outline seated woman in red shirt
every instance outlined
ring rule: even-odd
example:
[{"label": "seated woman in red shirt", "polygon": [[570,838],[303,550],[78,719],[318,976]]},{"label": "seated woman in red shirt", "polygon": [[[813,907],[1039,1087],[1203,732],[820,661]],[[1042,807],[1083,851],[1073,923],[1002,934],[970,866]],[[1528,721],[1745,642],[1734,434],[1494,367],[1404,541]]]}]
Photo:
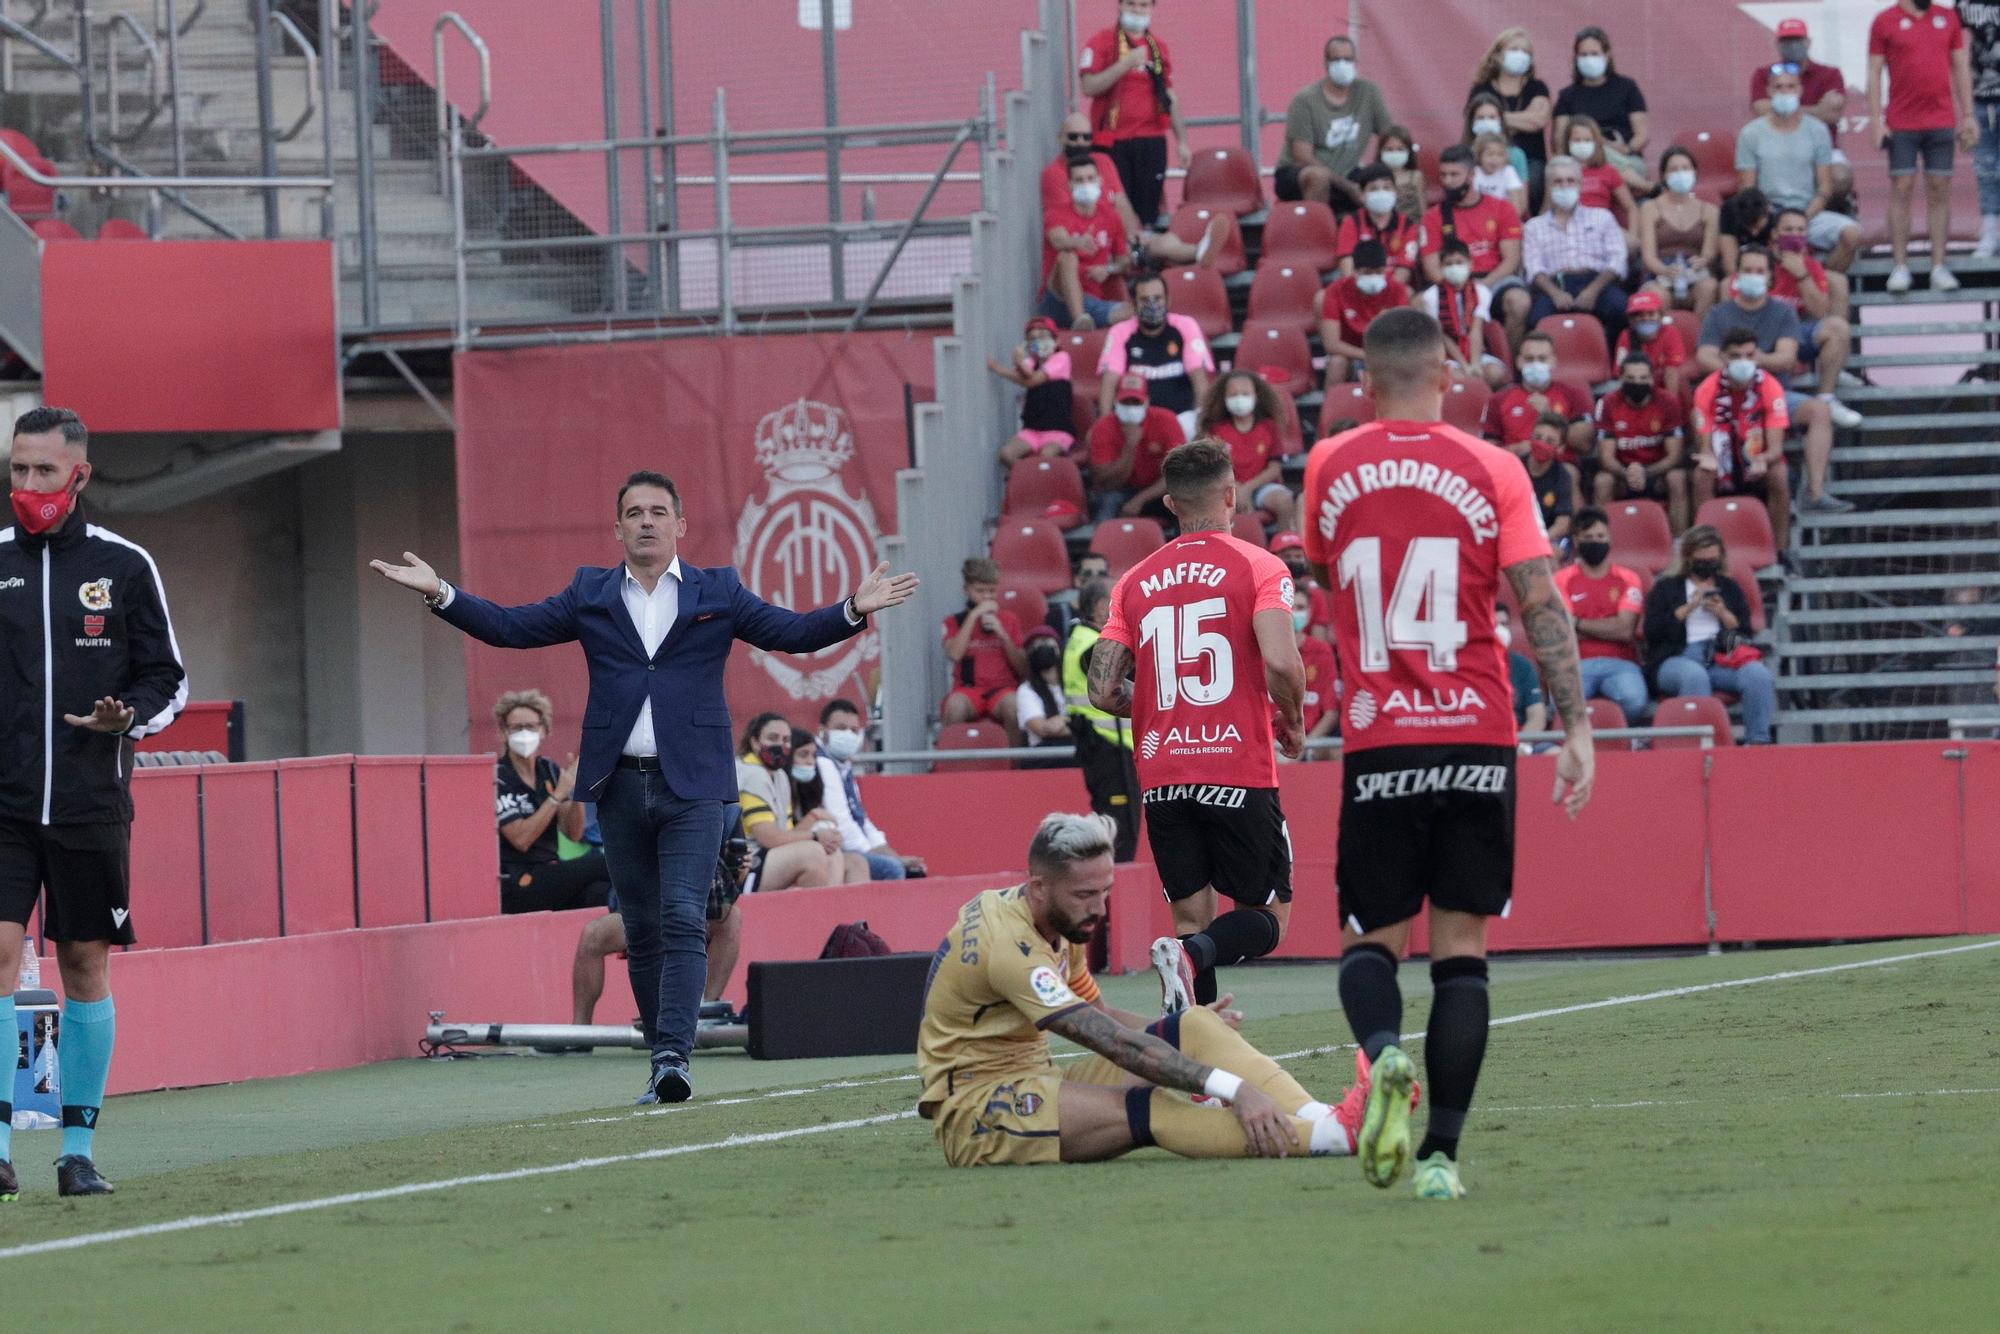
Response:
[{"label": "seated woman in red shirt", "polygon": [[1277,391],[1260,374],[1235,369],[1212,384],[1198,417],[1198,435],[1214,437],[1229,448],[1238,490],[1237,513],[1258,512],[1263,523],[1280,531],[1296,531],[1296,499],[1282,481],[1280,424],[1283,410]]}]

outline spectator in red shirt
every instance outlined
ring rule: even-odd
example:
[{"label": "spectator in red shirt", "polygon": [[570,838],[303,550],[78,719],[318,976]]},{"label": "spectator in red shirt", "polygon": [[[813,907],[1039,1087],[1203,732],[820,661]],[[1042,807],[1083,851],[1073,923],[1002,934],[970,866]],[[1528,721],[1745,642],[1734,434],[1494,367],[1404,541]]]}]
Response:
[{"label": "spectator in red shirt", "polygon": [[962,569],[966,608],[943,619],[944,652],[952,665],[952,688],[943,701],[941,716],[945,724],[967,723],[990,717],[1005,728],[1012,744],[1018,745],[1015,692],[1027,669],[1027,658],[1022,643],[1022,630],[1012,612],[998,607],[1000,569],[990,558],[978,557],[965,560]]},{"label": "spectator in red shirt", "polygon": [[1094,159],[1081,155],[1069,164],[1070,202],[1044,212],[1043,287],[1038,312],[1065,328],[1084,330],[1108,326],[1130,315],[1130,307],[1118,301],[1112,283],[1131,268],[1129,244],[1117,211],[1105,197]]},{"label": "spectator in red shirt", "polygon": [[1420,246],[1424,275],[1429,284],[1441,281],[1439,254],[1445,241],[1456,239],[1466,244],[1474,276],[1487,285],[1508,332],[1510,347],[1518,347],[1526,329],[1531,297],[1522,274],[1522,225],[1520,216],[1507,201],[1480,194],[1473,180],[1476,165],[1470,148],[1453,144],[1439,154],[1439,181],[1444,195],[1440,203],[1425,212]]},{"label": "spectator in red shirt", "polygon": [[1663,301],[1658,291],[1648,288],[1632,296],[1628,303],[1628,327],[1618,336],[1613,359],[1621,363],[1634,352],[1644,356],[1652,367],[1654,384],[1664,394],[1683,401],[1688,387],[1683,368],[1689,357],[1680,330],[1663,319]]},{"label": "spectator in red shirt", "polygon": [[1094,138],[1088,117],[1079,111],[1066,116],[1061,125],[1062,151],[1043,168],[1039,183],[1043,214],[1070,203],[1069,165],[1073,158],[1087,153],[1097,167],[1104,196],[1119,214],[1128,238],[1139,235],[1142,229],[1132,209],[1116,166],[1107,154],[1094,150]]},{"label": "spectator in red shirt", "polygon": [[[1305,671],[1305,688],[1302,713],[1302,724],[1308,741],[1337,734],[1339,719],[1339,682],[1336,658],[1331,644],[1309,633],[1312,622],[1312,595],[1306,586],[1295,579],[1293,583],[1292,614],[1295,636]],[[1308,761],[1327,757],[1325,753],[1309,751],[1301,758]]]},{"label": "spectator in red shirt", "polygon": [[1585,699],[1602,695],[1618,706],[1628,726],[1638,726],[1645,716],[1648,693],[1637,650],[1637,633],[1644,607],[1645,582],[1637,572],[1611,563],[1609,516],[1594,506],[1575,513],[1573,533],[1576,562],[1557,570],[1553,579],[1575,625]]},{"label": "spectator in red shirt", "polygon": [[1783,442],[1791,421],[1782,382],[1758,365],[1759,345],[1756,333],[1746,328],[1729,331],[1720,342],[1722,367],[1697,386],[1691,422],[1696,453],[1692,486],[1697,507],[1718,495],[1763,492],[1778,550],[1786,550],[1789,533],[1790,491]]},{"label": "spectator in red shirt", "polygon": [[1545,414],[1557,415],[1569,424],[1565,437],[1565,460],[1574,468],[1575,462],[1594,451],[1595,436],[1593,403],[1573,386],[1555,379],[1556,362],[1553,339],[1539,332],[1526,335],[1515,358],[1519,381],[1489,398],[1481,434],[1527,460],[1528,443],[1538,419]]},{"label": "spectator in red shirt", "polygon": [[1384,311],[1410,304],[1411,292],[1400,279],[1390,274],[1390,259],[1381,241],[1364,240],[1357,243],[1348,259],[1353,272],[1329,284],[1320,296],[1319,333],[1326,356],[1325,384],[1329,389],[1358,376],[1363,355],[1363,340],[1368,325]]},{"label": "spectator in red shirt", "polygon": [[1141,226],[1156,227],[1162,218],[1168,132],[1174,136],[1180,166],[1185,170],[1192,158],[1172,82],[1173,64],[1165,44],[1150,30],[1155,0],[1118,0],[1118,25],[1098,31],[1084,46],[1079,59],[1081,91],[1091,99],[1090,119],[1098,146],[1113,159]]},{"label": "spectator in red shirt", "polygon": [[1118,379],[1113,412],[1094,423],[1087,437],[1091,475],[1093,520],[1101,521],[1122,515],[1171,518],[1161,501],[1165,488],[1161,469],[1166,453],[1186,441],[1176,414],[1149,404],[1149,383],[1143,375],[1129,372]]},{"label": "spectator in red shirt", "polygon": [[1632,191],[1624,176],[1609,158],[1602,129],[1594,118],[1587,115],[1572,115],[1565,124],[1567,155],[1576,159],[1580,170],[1580,201],[1583,206],[1603,208],[1613,212],[1631,238],[1638,210]]},{"label": "spectator in red shirt", "polygon": [[1643,354],[1629,353],[1621,360],[1619,388],[1600,399],[1596,411],[1598,469],[1593,480],[1596,504],[1602,506],[1616,499],[1639,496],[1666,503],[1673,532],[1684,531],[1689,521],[1689,491],[1681,405],[1677,396],[1656,391],[1652,364]]},{"label": "spectator in red shirt", "polygon": [[1801,329],[1798,358],[1802,368],[1817,369],[1819,398],[1827,403],[1837,425],[1851,427],[1859,424],[1859,414],[1839,403],[1834,394],[1841,374],[1847,364],[1851,346],[1851,327],[1843,312],[1846,308],[1846,277],[1829,272],[1809,251],[1808,222],[1801,209],[1782,208],[1775,219],[1770,298],[1791,306],[1798,316]]},{"label": "spectator in red shirt", "polygon": [[[1921,0],[1901,0],[1876,16],[1870,28],[1867,94],[1874,141],[1888,151],[1891,188],[1889,227],[1894,266],[1885,288],[1894,294],[1910,290],[1913,281],[1907,262],[1915,178],[1920,163],[1925,176],[1932,263],[1930,283],[1933,291],[1954,291],[1961,285],[1945,266],[1954,146],[1970,151],[1978,144],[1969,57],[1964,30],[1955,11]],[[1888,102],[1884,105],[1884,73],[1888,78]]]},{"label": "spectator in red shirt", "polygon": [[1282,481],[1280,422],[1283,408],[1276,389],[1255,372],[1235,370],[1220,378],[1210,389],[1198,419],[1198,435],[1214,438],[1229,448],[1238,495],[1237,513],[1259,513],[1261,522],[1285,531],[1296,528],[1296,506],[1294,496]]},{"label": "spectator in red shirt", "polygon": [[1380,243],[1387,253],[1393,277],[1407,285],[1417,261],[1421,227],[1398,210],[1397,184],[1391,168],[1376,162],[1358,168],[1352,175],[1361,192],[1362,207],[1341,219],[1337,235],[1336,250],[1341,276],[1351,275],[1356,268],[1353,258],[1357,245],[1372,240]]},{"label": "spectator in red shirt", "polygon": [[1269,550],[1284,561],[1293,578],[1295,589],[1304,591],[1308,597],[1309,616],[1307,634],[1330,643],[1332,631],[1332,603],[1330,593],[1311,576],[1303,537],[1295,532],[1279,532],[1270,541]]}]

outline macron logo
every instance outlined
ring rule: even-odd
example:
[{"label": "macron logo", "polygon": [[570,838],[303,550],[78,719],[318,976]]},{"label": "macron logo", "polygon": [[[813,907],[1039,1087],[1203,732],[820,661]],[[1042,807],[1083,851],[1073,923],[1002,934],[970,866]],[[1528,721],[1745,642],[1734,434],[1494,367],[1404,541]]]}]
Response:
[{"label": "macron logo", "polygon": [[24,578],[17,576],[0,581],[0,590],[10,590],[25,587],[26,582]]},{"label": "macron logo", "polygon": [[111,912],[115,926],[122,929],[129,915],[129,909],[115,908]]}]

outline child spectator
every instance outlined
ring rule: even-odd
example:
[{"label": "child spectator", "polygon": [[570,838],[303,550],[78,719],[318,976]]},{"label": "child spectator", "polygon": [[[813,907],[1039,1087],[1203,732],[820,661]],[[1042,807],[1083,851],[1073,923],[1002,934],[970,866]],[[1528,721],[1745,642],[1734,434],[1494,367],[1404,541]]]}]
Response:
[{"label": "child spectator", "polygon": [[1027,322],[1024,342],[1014,350],[1011,367],[988,358],[989,371],[1025,389],[1019,431],[1003,445],[998,455],[1003,466],[1009,467],[1022,459],[1034,456],[1053,457],[1067,452],[1075,445],[1071,358],[1067,351],[1059,350],[1054,321],[1038,315]]},{"label": "child spectator", "polygon": [[963,611],[946,616],[943,621],[944,651],[952,666],[952,687],[942,703],[941,716],[945,724],[969,723],[990,717],[1005,728],[1012,744],[1019,744],[1014,693],[1028,667],[1021,628],[1012,612],[998,607],[1000,569],[990,558],[976,557],[963,562],[962,576],[966,605]]},{"label": "child spectator", "polygon": [[1637,632],[1644,605],[1644,581],[1637,572],[1612,564],[1608,515],[1593,506],[1575,513],[1573,532],[1576,562],[1557,570],[1553,579],[1575,624],[1585,699],[1600,695],[1617,705],[1628,726],[1638,726],[1645,716],[1647,690],[1637,651]]},{"label": "child spectator", "polygon": [[1419,225],[1397,210],[1398,200],[1393,174],[1385,165],[1371,164],[1359,168],[1353,176],[1362,193],[1362,207],[1341,220],[1337,234],[1336,252],[1342,277],[1356,272],[1355,250],[1364,241],[1378,241],[1386,252],[1393,277],[1406,285],[1417,262],[1421,230]]},{"label": "child spectator", "polygon": [[1439,281],[1418,294],[1415,305],[1438,320],[1447,340],[1447,360],[1454,374],[1463,379],[1483,378],[1490,389],[1499,389],[1509,381],[1507,365],[1486,350],[1486,325],[1491,317],[1491,290],[1473,276],[1469,251],[1461,240],[1445,241],[1438,253]]},{"label": "child spectator", "polygon": [[1322,293],[1319,316],[1319,333],[1326,355],[1325,385],[1330,388],[1358,376],[1363,354],[1363,339],[1368,325],[1384,311],[1409,304],[1412,296],[1404,283],[1389,273],[1389,255],[1379,240],[1358,241],[1350,257],[1352,273],[1333,282]]},{"label": "child spectator", "polygon": [[1471,145],[1477,165],[1472,182],[1481,195],[1509,203],[1519,215],[1527,216],[1528,196],[1525,180],[1513,165],[1508,144],[1497,133],[1479,136]]},{"label": "child spectator", "polygon": [[1427,184],[1418,162],[1415,139],[1408,129],[1400,125],[1391,125],[1380,136],[1375,160],[1390,169],[1398,196],[1398,210],[1412,222],[1420,223],[1427,203]]},{"label": "child spectator", "polygon": [[1277,391],[1262,376],[1250,371],[1231,371],[1212,386],[1198,421],[1198,435],[1213,437],[1229,448],[1238,492],[1237,513],[1258,513],[1261,523],[1288,531],[1296,528],[1296,506],[1293,494],[1282,481],[1280,422],[1282,410]]},{"label": "child spectator", "polygon": [[1527,470],[1536,495],[1545,529],[1559,554],[1566,553],[1577,482],[1574,465],[1563,459],[1565,434],[1570,423],[1557,414],[1545,414],[1536,421],[1529,440]]},{"label": "child spectator", "polygon": [[1603,133],[1595,120],[1585,115],[1576,115],[1569,118],[1566,144],[1568,155],[1576,159],[1581,169],[1580,198],[1583,206],[1602,208],[1612,211],[1629,233],[1636,219],[1637,207],[1633,195],[1622,174],[1608,159]]},{"label": "child spectator", "polygon": [[1688,360],[1688,351],[1679,329],[1663,320],[1663,299],[1656,289],[1647,288],[1632,296],[1628,303],[1628,327],[1618,336],[1614,359],[1621,364],[1632,354],[1643,355],[1652,367],[1654,383],[1660,392],[1685,402],[1691,388],[1684,369]]}]

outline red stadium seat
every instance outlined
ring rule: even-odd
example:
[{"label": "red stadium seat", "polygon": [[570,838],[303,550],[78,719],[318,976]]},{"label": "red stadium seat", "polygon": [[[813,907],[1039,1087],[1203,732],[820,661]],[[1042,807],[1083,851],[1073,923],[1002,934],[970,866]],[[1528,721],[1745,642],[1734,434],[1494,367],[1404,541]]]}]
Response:
[{"label": "red stadium seat", "polygon": [[1547,315],[1536,327],[1536,332],[1547,334],[1554,342],[1558,378],[1579,377],[1593,385],[1613,377],[1609,349],[1603,326],[1593,315],[1577,313]]},{"label": "red stadium seat", "polygon": [[71,224],[56,218],[45,218],[32,223],[32,230],[36,236],[44,240],[61,240],[82,239],[81,235]]},{"label": "red stadium seat", "polygon": [[[9,169],[0,190],[4,190],[7,207],[24,220],[53,217],[56,210],[55,189],[31,181],[28,177],[12,170],[9,162]],[[52,175],[56,172],[53,163],[38,154],[23,152],[22,156],[35,170],[45,175]]]},{"label": "red stadium seat", "polygon": [[1708,202],[1718,204],[1737,189],[1735,165],[1735,135],[1725,128],[1684,133],[1676,137],[1675,143],[1687,150],[1694,159],[1697,178],[1695,190],[1696,195]]},{"label": "red stadium seat", "polygon": [[1674,561],[1676,554],[1674,541],[1665,509],[1657,502],[1646,499],[1632,499],[1611,503],[1606,509],[1613,563],[1650,574],[1656,574]]},{"label": "red stadium seat", "polygon": [[1375,420],[1375,411],[1372,399],[1360,383],[1348,383],[1328,388],[1319,416],[1319,436],[1324,438],[1332,434],[1332,424],[1343,419],[1351,419],[1358,423],[1366,423]]},{"label": "red stadium seat", "polygon": [[[1008,477],[1003,519],[1053,518],[1059,529],[1066,531],[1080,525],[1084,519],[1086,500],[1085,488],[1078,465],[1066,458],[1028,458],[1014,464]],[[1058,501],[1073,507],[1060,515],[1051,515],[1048,508]]]},{"label": "red stadium seat", "polygon": [[1754,567],[1738,553],[1731,551],[1727,570],[1749,604],[1750,620],[1747,630],[1751,635],[1761,635],[1767,627],[1763,598]]},{"label": "red stadium seat", "polygon": [[1121,518],[1101,522],[1095,527],[1089,550],[1104,557],[1109,567],[1109,576],[1115,579],[1140,560],[1159,548],[1166,539],[1159,523],[1149,518]]},{"label": "red stadium seat", "polygon": [[1442,418],[1446,423],[1476,437],[1480,436],[1483,418],[1491,392],[1482,380],[1455,380],[1444,396]]},{"label": "red stadium seat", "polygon": [[1328,205],[1315,201],[1278,203],[1272,207],[1264,224],[1259,265],[1274,264],[1309,268],[1322,274],[1336,268],[1337,219]]},{"label": "red stadium seat", "polygon": [[1256,161],[1240,147],[1200,149],[1194,154],[1183,183],[1183,202],[1209,205],[1229,211],[1233,216],[1240,217],[1257,212],[1266,206]]},{"label": "red stadium seat", "polygon": [[1053,593],[1069,587],[1073,578],[1061,528],[1047,519],[1015,519],[1002,522],[996,527],[989,553],[1001,568],[1003,579],[1032,586],[1044,593]]},{"label": "red stadium seat", "polygon": [[1049,602],[1042,592],[1029,583],[1003,580],[997,600],[1001,609],[1011,612],[1024,633],[1047,623]]},{"label": "red stadium seat", "polygon": [[1508,344],[1504,324],[1497,313],[1484,324],[1485,351],[1510,369],[1514,364],[1514,357]]},{"label": "red stadium seat", "polygon": [[[941,751],[962,750],[1003,749],[1011,745],[1005,730],[997,722],[985,721],[970,723],[948,724],[941,727],[933,741],[933,749]],[[932,766],[932,772],[954,771],[958,772],[1004,770],[1011,768],[1011,762],[1003,759],[936,761]]]},{"label": "red stadium seat", "polygon": [[1237,515],[1232,523],[1232,534],[1240,540],[1262,548],[1266,546],[1267,540],[1262,521],[1254,510]]},{"label": "red stadium seat", "polygon": [[1262,372],[1265,367],[1282,368],[1287,376],[1275,384],[1293,398],[1311,391],[1316,385],[1317,379],[1312,362],[1312,354],[1304,332],[1293,324],[1251,318],[1244,324],[1232,364],[1233,368]]},{"label": "red stadium seat", "polygon": [[1762,501],[1753,497],[1730,496],[1715,498],[1701,505],[1695,516],[1694,524],[1713,526],[1721,536],[1732,564],[1740,560],[1752,571],[1776,564],[1779,558],[1767,509]]},{"label": "red stadium seat", "polygon": [[[1588,700],[1587,710],[1593,730],[1621,729],[1629,726],[1622,711],[1616,703],[1609,699],[1598,697]],[[1621,748],[1629,743],[1615,743]]]},{"label": "red stadium seat", "polygon": [[1254,276],[1248,300],[1247,319],[1290,324],[1308,334],[1317,329],[1321,285],[1318,271],[1309,265],[1296,265],[1266,260],[1260,264]]},{"label": "red stadium seat", "polygon": [[[1726,748],[1735,744],[1727,709],[1720,700],[1711,696],[1674,696],[1659,702],[1652,724],[1657,727],[1684,727],[1708,725],[1714,729],[1713,745]],[[1655,749],[1699,748],[1703,743],[1700,737],[1654,739],[1650,744]]]},{"label": "red stadium seat", "polygon": [[1300,454],[1306,447],[1302,423],[1294,397],[1288,393],[1279,395],[1281,414],[1279,429],[1283,456]]},{"label": "red stadium seat", "polygon": [[1071,378],[1075,397],[1089,399],[1094,406],[1098,392],[1100,379],[1098,367],[1107,333],[1101,328],[1088,331],[1065,331],[1058,334],[1057,348],[1070,354],[1071,362]]},{"label": "red stadium seat", "polygon": [[[1201,203],[1185,203],[1172,214],[1168,230],[1179,239],[1193,245],[1199,244],[1219,210]],[[1212,266],[1218,274],[1225,277],[1242,272],[1249,267],[1241,231],[1232,215],[1224,213],[1227,231],[1219,251],[1215,251]]]},{"label": "red stadium seat", "polygon": [[1214,269],[1187,266],[1166,269],[1162,275],[1168,286],[1170,311],[1194,318],[1206,337],[1211,340],[1230,331],[1233,326],[1227,290],[1221,277]]},{"label": "red stadium seat", "polygon": [[145,229],[136,224],[123,219],[112,218],[105,221],[99,228],[96,234],[97,240],[148,240],[152,239]]}]

